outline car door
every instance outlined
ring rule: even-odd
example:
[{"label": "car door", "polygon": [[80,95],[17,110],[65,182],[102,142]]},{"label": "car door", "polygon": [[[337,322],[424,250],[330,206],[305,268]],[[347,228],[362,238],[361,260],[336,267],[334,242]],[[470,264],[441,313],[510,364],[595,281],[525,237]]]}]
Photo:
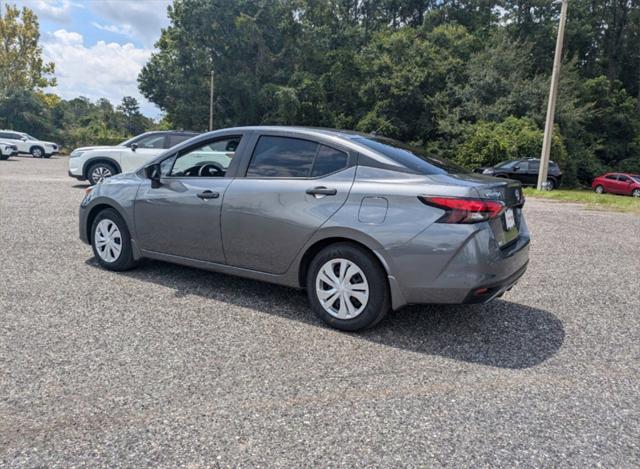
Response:
[{"label": "car door", "polygon": [[225,195],[222,216],[222,235],[226,258],[229,265],[276,274],[284,274],[306,241],[345,203],[354,180],[356,155],[343,148],[294,135],[262,134],[257,140],[245,176],[233,179]]},{"label": "car door", "polygon": [[[540,161],[531,160],[527,162],[527,167],[525,180],[525,184],[530,185],[536,185],[537,183],[540,166]],[[551,170],[551,166],[549,166],[549,171]]]},{"label": "car door", "polygon": [[528,175],[528,162],[524,161],[518,161],[512,168],[510,172],[509,177],[512,179],[518,180],[524,184],[526,184],[527,179]]},{"label": "car door", "polygon": [[616,174],[609,174],[604,177],[603,182],[606,192],[614,193],[618,193],[619,189],[618,182],[618,175]]},{"label": "car door", "polygon": [[235,152],[228,152],[227,166],[213,151],[211,160],[201,156],[208,151],[208,145],[222,140],[227,143],[233,142],[232,148],[241,150],[242,134],[197,143],[163,160],[160,164],[161,179],[159,187],[154,187],[150,180],[145,180],[139,188],[135,203],[135,225],[137,241],[143,250],[187,258],[217,263],[225,263],[220,230],[221,205],[226,191],[232,179],[229,175],[229,168],[233,165]]},{"label": "car door", "polygon": [[154,133],[143,138],[133,144],[122,152],[120,158],[120,164],[123,172],[133,171],[143,166],[162,153],[167,147],[167,137],[165,133]]},{"label": "car door", "polygon": [[619,176],[618,174],[618,193],[627,195],[631,194],[631,185],[632,181],[631,178],[625,175],[620,174]]}]

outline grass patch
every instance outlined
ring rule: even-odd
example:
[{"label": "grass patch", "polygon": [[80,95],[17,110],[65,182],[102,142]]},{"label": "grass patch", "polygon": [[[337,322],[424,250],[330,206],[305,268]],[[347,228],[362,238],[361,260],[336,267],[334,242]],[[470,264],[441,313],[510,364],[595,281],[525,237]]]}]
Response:
[{"label": "grass patch", "polygon": [[587,205],[589,208],[638,213],[640,213],[640,198],[636,198],[629,196],[606,194],[597,194],[593,191],[577,189],[573,190],[538,191],[533,188],[524,188],[525,197],[540,198],[569,202],[581,203]]}]

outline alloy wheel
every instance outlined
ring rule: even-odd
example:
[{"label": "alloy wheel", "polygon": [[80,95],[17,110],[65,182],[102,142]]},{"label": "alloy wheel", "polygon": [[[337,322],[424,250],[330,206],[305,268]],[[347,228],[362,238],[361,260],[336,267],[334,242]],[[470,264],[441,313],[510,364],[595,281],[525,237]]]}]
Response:
[{"label": "alloy wheel", "polygon": [[633,196],[639,198],[640,198],[640,189],[635,189],[632,193]]},{"label": "alloy wheel", "polygon": [[316,295],[323,309],[332,316],[339,319],[353,319],[362,313],[369,300],[369,285],[364,273],[354,262],[341,258],[327,261],[320,269],[316,277]]},{"label": "alloy wheel", "polygon": [[123,247],[121,233],[116,224],[111,219],[103,219],[97,224],[94,236],[94,241],[97,252],[101,259],[110,263],[115,262],[119,257]]},{"label": "alloy wheel", "polygon": [[107,178],[112,176],[112,172],[108,167],[102,166],[96,166],[91,172],[91,177],[92,181],[96,184],[102,182]]}]

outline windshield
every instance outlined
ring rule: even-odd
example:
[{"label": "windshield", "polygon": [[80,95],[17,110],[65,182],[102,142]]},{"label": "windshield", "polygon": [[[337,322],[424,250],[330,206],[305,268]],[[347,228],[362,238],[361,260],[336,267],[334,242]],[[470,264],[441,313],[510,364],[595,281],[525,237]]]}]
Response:
[{"label": "windshield", "polygon": [[405,144],[391,139],[379,137],[358,136],[352,140],[388,157],[397,162],[418,173],[427,175],[457,173],[468,173],[469,171],[462,167],[445,159],[430,155],[423,149]]},{"label": "windshield", "polygon": [[510,160],[512,161],[501,162],[494,166],[495,168],[499,168],[506,169],[510,168],[514,166],[518,163],[518,160]]},{"label": "windshield", "polygon": [[146,133],[131,138],[117,145],[120,146],[128,146],[131,144],[136,142],[146,135]]},{"label": "windshield", "polygon": [[630,176],[635,182],[640,183],[640,175],[632,175]]},{"label": "windshield", "polygon": [[24,134],[24,136],[28,138],[30,140],[37,140],[36,138],[28,134]]}]

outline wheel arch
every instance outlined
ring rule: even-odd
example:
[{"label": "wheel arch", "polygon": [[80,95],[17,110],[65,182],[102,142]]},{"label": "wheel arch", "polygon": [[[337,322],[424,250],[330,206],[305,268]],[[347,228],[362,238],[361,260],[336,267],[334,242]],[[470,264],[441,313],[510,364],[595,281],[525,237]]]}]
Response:
[{"label": "wheel arch", "polygon": [[121,209],[114,204],[110,204],[103,201],[99,201],[89,209],[86,219],[85,227],[84,227],[87,241],[91,244],[92,240],[92,234],[91,229],[94,221],[98,214],[107,209],[112,209],[116,211],[124,221],[126,223],[130,233],[131,233],[131,227],[130,227],[126,216]]},{"label": "wheel arch", "polygon": [[354,244],[372,254],[377,260],[388,276],[390,273],[389,265],[379,252],[383,248],[379,243],[365,234],[357,231],[351,232],[347,232],[328,230],[326,232],[318,234],[311,240],[303,250],[296,263],[297,269],[297,282],[300,287],[304,287],[306,283],[306,276],[312,260],[322,249],[332,244],[343,242]]},{"label": "wheel arch", "polygon": [[101,156],[97,156],[91,158],[84,162],[83,169],[82,173],[84,178],[88,180],[89,178],[89,170],[91,166],[97,163],[108,163],[115,167],[118,173],[123,173],[120,164],[114,159],[109,157]]}]

